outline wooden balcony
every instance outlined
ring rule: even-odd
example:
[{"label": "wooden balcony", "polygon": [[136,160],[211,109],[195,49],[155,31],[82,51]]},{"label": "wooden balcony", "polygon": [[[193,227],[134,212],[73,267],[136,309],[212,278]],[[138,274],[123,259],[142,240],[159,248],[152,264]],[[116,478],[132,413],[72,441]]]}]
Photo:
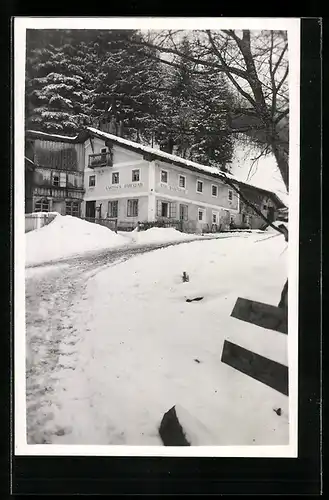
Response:
[{"label": "wooden balcony", "polygon": [[108,153],[92,154],[89,155],[88,168],[92,168],[112,166],[112,156],[111,152],[106,152]]},{"label": "wooden balcony", "polygon": [[44,184],[42,185],[34,186],[33,191],[33,195],[44,196],[50,196],[54,198],[58,198],[63,199],[67,198],[82,199],[85,191],[84,188],[72,187],[68,187],[52,186]]}]

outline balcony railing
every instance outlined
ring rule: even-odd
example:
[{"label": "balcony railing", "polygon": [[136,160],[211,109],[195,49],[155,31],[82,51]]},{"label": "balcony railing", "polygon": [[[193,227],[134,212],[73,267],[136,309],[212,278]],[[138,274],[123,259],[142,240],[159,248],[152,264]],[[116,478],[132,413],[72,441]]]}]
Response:
[{"label": "balcony railing", "polygon": [[91,168],[101,167],[112,166],[112,156],[111,152],[107,152],[107,153],[94,154],[90,154],[89,156],[88,167]]},{"label": "balcony railing", "polygon": [[69,198],[82,199],[85,191],[84,188],[70,187],[50,186],[45,184],[43,185],[39,185],[34,187],[33,192],[34,195],[43,196],[49,196],[59,198]]}]

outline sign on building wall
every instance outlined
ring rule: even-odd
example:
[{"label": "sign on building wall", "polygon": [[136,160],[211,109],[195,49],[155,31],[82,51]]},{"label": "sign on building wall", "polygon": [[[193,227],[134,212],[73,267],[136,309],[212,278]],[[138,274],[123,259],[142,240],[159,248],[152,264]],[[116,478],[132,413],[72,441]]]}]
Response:
[{"label": "sign on building wall", "polygon": [[133,183],[117,184],[109,185],[105,186],[105,190],[110,191],[114,191],[119,190],[125,188],[134,188],[143,187],[145,183],[141,182],[136,182],[138,183]]},{"label": "sign on building wall", "polygon": [[165,188],[171,191],[178,192],[188,193],[187,192],[187,190],[178,186],[175,186],[168,184],[160,182],[159,184],[161,188],[162,187]]}]

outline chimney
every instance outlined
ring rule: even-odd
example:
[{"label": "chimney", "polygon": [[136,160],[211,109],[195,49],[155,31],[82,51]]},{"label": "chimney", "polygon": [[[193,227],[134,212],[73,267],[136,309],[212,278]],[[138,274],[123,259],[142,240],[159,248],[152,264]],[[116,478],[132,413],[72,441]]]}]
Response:
[{"label": "chimney", "polygon": [[173,153],[174,141],[170,133],[168,136],[168,137],[160,141],[160,150],[171,154]]},{"label": "chimney", "polygon": [[115,102],[112,103],[102,115],[99,120],[99,129],[105,132],[121,137],[124,135],[123,128],[123,123],[117,111]]}]

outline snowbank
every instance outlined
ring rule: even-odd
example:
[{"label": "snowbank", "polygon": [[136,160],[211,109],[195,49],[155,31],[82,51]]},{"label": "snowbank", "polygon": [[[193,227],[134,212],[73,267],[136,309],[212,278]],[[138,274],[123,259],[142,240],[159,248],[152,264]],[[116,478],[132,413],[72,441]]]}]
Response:
[{"label": "snowbank", "polygon": [[[53,405],[54,420],[63,430],[62,435],[52,436],[54,444],[162,445],[158,430],[163,415],[176,404],[185,410],[179,412],[194,442],[199,444],[228,445],[288,445],[289,433],[288,398],[273,389],[221,362],[223,344],[226,339],[254,352],[287,366],[287,335],[246,323],[230,316],[238,296],[277,305],[287,274],[285,243],[284,237],[271,238],[254,233],[232,238],[193,242],[188,245],[180,245],[137,256],[123,263],[99,273],[88,281],[85,295],[70,313],[74,315],[75,328],[78,333],[75,365],[62,370],[56,392],[57,403]],[[64,366],[73,359],[69,351],[66,359],[64,350],[60,361]],[[186,302],[186,298],[204,297],[200,302]],[[183,270],[189,275],[189,282],[182,282]],[[279,417],[275,410],[280,407],[282,412]]]},{"label": "snowbank", "polygon": [[52,216],[56,216],[60,215],[59,212],[53,211],[55,212],[44,212],[41,211],[37,212],[32,212],[28,214],[24,214],[27,216],[47,216],[45,217]]},{"label": "snowbank", "polygon": [[194,234],[189,234],[183,233],[173,228],[162,228],[154,227],[144,231],[138,231],[134,230],[131,234],[132,242],[136,244],[144,244],[163,243],[181,241],[186,240],[197,239],[201,237]]},{"label": "snowbank", "polygon": [[129,245],[133,246],[172,243],[183,241],[190,241],[208,238],[219,238],[232,237],[232,234],[226,233],[220,233],[205,235],[189,234],[183,233],[173,228],[160,228],[154,227],[145,231],[120,232],[116,234],[108,228],[95,223],[91,223],[75,217],[67,216],[62,216],[55,212],[56,218],[51,223],[39,229],[29,232],[25,234],[26,242],[26,266],[35,265],[65,258],[76,255],[82,255],[88,252],[119,247]]},{"label": "snowbank", "polygon": [[26,242],[26,265],[38,264],[71,256],[77,254],[82,254],[89,251],[98,250],[120,246],[127,244],[127,239],[122,236],[116,234],[106,227],[74,217],[57,215],[53,221],[40,229],[29,232],[25,234]]}]

